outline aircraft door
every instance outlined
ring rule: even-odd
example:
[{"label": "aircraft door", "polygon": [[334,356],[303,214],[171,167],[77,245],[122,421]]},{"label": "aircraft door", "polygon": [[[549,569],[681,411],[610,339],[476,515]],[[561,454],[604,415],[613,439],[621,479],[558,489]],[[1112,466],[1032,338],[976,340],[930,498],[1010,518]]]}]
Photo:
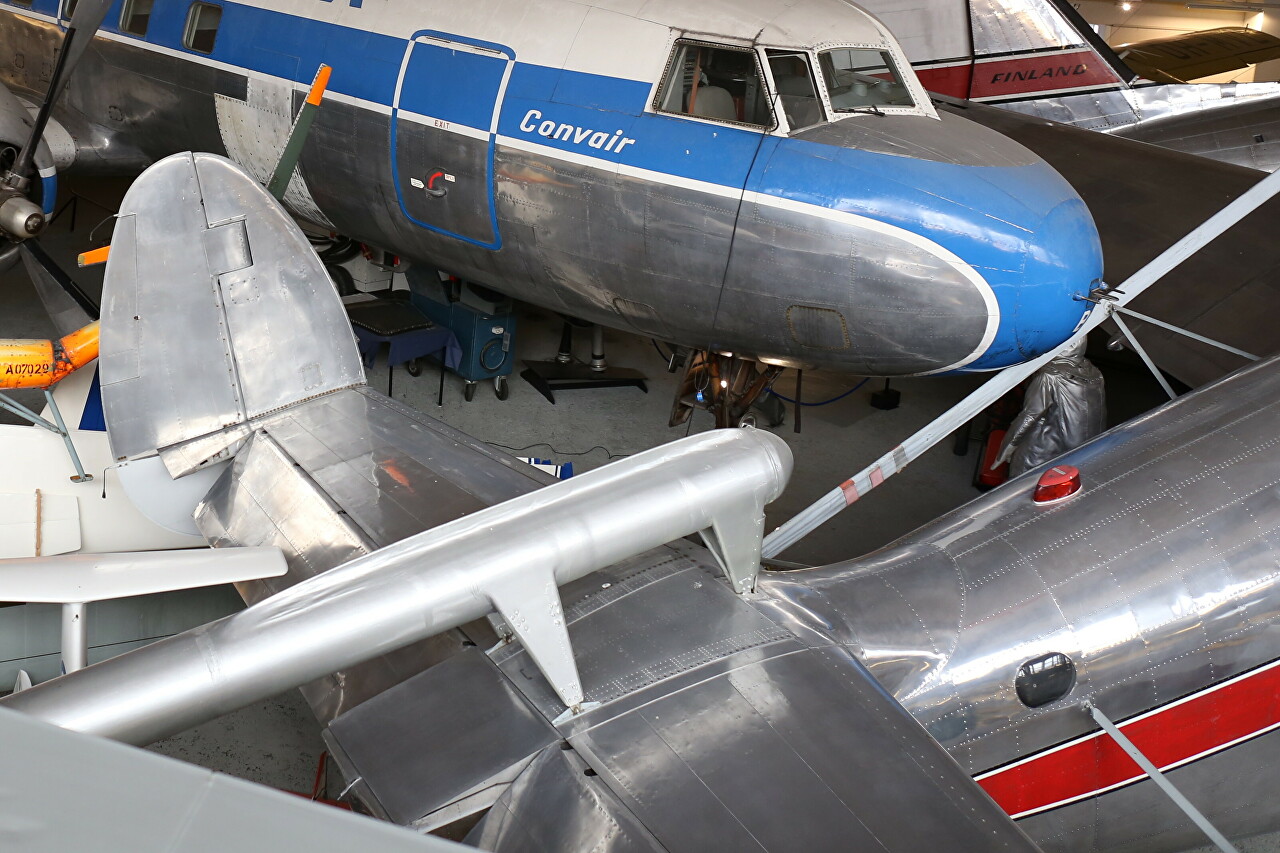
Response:
[{"label": "aircraft door", "polygon": [[408,44],[399,74],[392,110],[391,147],[392,176],[399,205],[405,216],[417,226],[487,248],[498,249],[501,244],[494,203],[494,151],[498,117],[515,54],[504,46],[431,31],[419,31]]}]

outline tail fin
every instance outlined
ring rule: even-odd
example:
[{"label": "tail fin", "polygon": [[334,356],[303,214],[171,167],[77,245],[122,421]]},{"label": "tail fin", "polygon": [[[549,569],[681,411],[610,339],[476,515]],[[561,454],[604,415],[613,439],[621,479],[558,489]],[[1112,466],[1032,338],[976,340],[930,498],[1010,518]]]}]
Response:
[{"label": "tail fin", "polygon": [[1089,90],[1113,89],[1124,86],[1134,75],[1066,0],[969,0],[962,11],[953,0],[930,0],[925,15],[889,0],[860,0],[871,12],[885,19],[903,45],[925,88],[939,94],[980,101],[999,102]]},{"label": "tail fin", "polygon": [[184,153],[161,160],[137,179],[122,202],[104,278],[101,361],[102,397],[112,451],[117,458],[158,453],[175,478],[230,455],[252,428],[253,419],[302,400],[366,381],[342,303],[304,234],[266,191],[232,162],[212,154]]}]

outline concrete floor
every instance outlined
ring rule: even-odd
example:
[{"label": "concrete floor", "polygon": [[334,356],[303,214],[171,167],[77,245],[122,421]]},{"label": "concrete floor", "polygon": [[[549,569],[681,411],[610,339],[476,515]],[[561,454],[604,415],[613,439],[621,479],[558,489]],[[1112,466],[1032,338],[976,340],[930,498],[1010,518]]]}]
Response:
[{"label": "concrete floor", "polygon": [[[606,343],[611,364],[641,369],[650,379],[647,395],[632,387],[558,392],[555,406],[513,374],[509,400],[499,401],[484,383],[471,403],[464,400],[460,378],[446,374],[443,406],[436,407],[437,372],[430,366],[417,379],[396,368],[393,397],[516,455],[546,457],[582,471],[696,431],[712,429],[711,415],[696,412],[688,426],[667,427],[676,380],[649,340],[607,330]],[[794,432],[795,411],[789,404],[786,423],[772,430],[787,441],[795,456],[795,470],[787,491],[768,511],[768,529],[775,527],[937,416],[980,383],[979,376],[894,380],[902,395],[900,408],[884,412],[869,405],[870,395],[883,384],[875,379],[832,403],[804,408],[801,433]],[[781,556],[789,561],[817,565],[858,556],[880,547],[979,494],[971,485],[977,447],[958,457],[947,439],[902,473]],[[322,745],[308,710],[295,691],[152,746],[156,751],[286,790],[309,792]],[[93,295],[101,291],[101,269],[74,270],[74,254],[106,243],[111,223],[98,224],[113,209],[126,184],[118,181],[80,182],[75,228],[65,212],[41,243]],[[20,269],[0,277],[0,336],[49,337],[51,326]],[[1123,357],[1107,365],[1110,407],[1117,418],[1134,415],[1160,402],[1155,384]],[[516,346],[519,359],[553,359],[559,340],[559,320],[532,307],[519,313]],[[812,371],[804,376],[804,400],[818,402],[839,396],[860,382],[859,378]],[[381,361],[369,373],[370,385],[385,391],[389,374]],[[795,375],[789,371],[775,386],[782,395],[795,397]],[[575,354],[587,359],[588,336],[582,335]],[[1280,850],[1250,842],[1242,851]]]}]

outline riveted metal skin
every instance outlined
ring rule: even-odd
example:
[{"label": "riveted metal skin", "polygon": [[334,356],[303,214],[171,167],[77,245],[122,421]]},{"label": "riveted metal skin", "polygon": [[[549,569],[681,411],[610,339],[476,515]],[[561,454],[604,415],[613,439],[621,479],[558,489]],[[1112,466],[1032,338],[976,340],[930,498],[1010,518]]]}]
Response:
[{"label": "riveted metal skin", "polygon": [[[1273,427],[1280,404],[1280,362],[1271,359],[1114,430],[1055,461],[1080,468],[1083,490],[1060,504],[1040,508],[1031,498],[1040,470],[1035,470],[868,557],[821,569],[769,576],[760,583],[768,611],[813,644],[832,643],[852,651],[971,773],[980,775],[1095,730],[1081,703],[1093,702],[1115,720],[1130,720],[1280,658],[1280,575],[1273,555],[1280,542],[1280,446]],[[1175,850],[1198,844],[1196,831],[1149,781],[1026,816],[1019,822],[1045,851]],[[1240,744],[1173,770],[1169,778],[1230,838],[1276,826],[1270,792],[1276,788],[1280,736],[1258,731]],[[1032,710],[1016,696],[1015,675],[1024,662],[1053,651],[1072,658],[1077,683],[1065,697]],[[1197,729],[1212,741],[1228,739],[1229,722],[1212,715],[1145,747],[1159,752]]]},{"label": "riveted metal skin", "polygon": [[[233,458],[196,512],[199,525],[214,545],[246,540],[282,545],[291,571],[257,590],[285,587],[231,617],[8,697],[7,705],[73,728],[135,742],[148,741],[304,681],[322,715],[338,715],[327,733],[342,766],[370,776],[354,790],[379,814],[420,825],[469,801],[495,807],[494,844],[519,844],[545,796],[576,814],[544,822],[552,849],[573,845],[691,850],[758,839],[767,850],[845,842],[891,848],[943,845],[960,851],[1032,850],[1031,844],[910,716],[842,649],[807,649],[748,602],[758,567],[764,505],[778,496],[791,470],[790,453],[780,438],[754,429],[699,434],[535,491],[506,457],[471,446],[362,387],[337,387],[297,400],[301,378],[289,370],[282,405],[183,443],[236,435]],[[211,154],[163,161],[134,185],[135,201],[164,199],[184,214],[136,203],[108,261],[106,302],[127,296],[144,306],[153,290],[173,284],[161,275],[130,276],[152,227],[167,214],[175,235],[200,244],[210,273],[256,256],[260,242],[305,256],[306,241],[287,223],[272,220],[251,178]],[[257,285],[278,295],[277,310],[243,314],[224,343],[233,369],[216,389],[242,400],[257,395],[272,352],[257,345],[263,331],[283,318],[303,327],[327,317],[338,296],[328,289],[302,301],[288,267],[284,275],[267,268]],[[486,656],[470,651],[393,688],[395,682],[457,651],[457,638],[428,649],[420,645],[497,609],[516,640]],[[168,328],[109,310],[104,321],[122,345],[103,356],[125,365],[172,340]],[[420,761],[440,736],[461,747],[471,726],[420,726],[439,713],[442,699],[469,704],[463,718],[485,713],[490,738],[447,761]],[[181,312],[199,328],[224,315],[222,282],[189,274]],[[181,406],[163,397],[128,433],[145,448]],[[248,240],[229,245],[203,236],[224,221],[243,224]],[[719,566],[692,544],[654,546],[708,529]],[[104,386],[114,411],[147,389],[127,382]],[[785,810],[766,808],[778,784],[796,800]],[[761,760],[734,767],[744,741],[754,745]],[[415,717],[418,738],[386,737]],[[927,803],[923,817],[903,818],[901,803]],[[349,338],[331,341],[338,364],[354,346]],[[196,172],[200,192],[165,179]],[[240,197],[238,210],[220,210],[211,200]],[[577,582],[564,609],[556,587]],[[577,756],[548,756],[564,740]],[[429,786],[414,784],[431,769],[442,770]],[[905,755],[908,760],[875,775],[869,772]],[[356,679],[352,667],[373,658]]]},{"label": "riveted metal skin", "polygon": [[[105,417],[113,451],[118,458],[158,451],[175,477],[208,463],[251,432],[254,421],[276,409],[338,389],[364,384],[364,372],[351,339],[349,320],[333,293],[323,266],[291,218],[256,183],[231,179],[242,174],[234,164],[213,154],[180,154],[159,163],[132,185],[122,202],[116,226],[116,242],[104,280],[102,385]],[[308,323],[295,322],[304,304]],[[177,280],[205,286],[165,286]],[[199,203],[172,204],[174,196]]]},{"label": "riveted metal skin", "polygon": [[[619,839],[617,851],[655,842],[668,850],[817,848],[829,843],[983,851],[1033,849],[1001,805],[1047,850],[1174,850],[1192,837],[1140,775],[1113,782],[1083,703],[1103,708],[1139,744],[1164,756],[1176,784],[1228,835],[1267,829],[1275,760],[1273,672],[1278,673],[1276,531],[1280,529],[1280,444],[1271,426],[1280,403],[1280,361],[1273,358],[1112,431],[1057,461],[1080,469],[1083,490],[1060,504],[1034,505],[1036,470],[861,561],[754,579],[762,505],[780,492],[791,463],[780,438],[750,429],[698,435],[536,492],[540,476],[358,385],[305,394],[304,378],[292,373],[278,408],[265,408],[212,433],[178,433],[180,446],[233,436],[232,460],[197,512],[200,527],[212,544],[281,545],[291,572],[248,592],[255,605],[237,615],[3,699],[4,703],[75,728],[145,742],[306,680],[339,761],[372,811],[424,827],[491,808],[476,832],[502,850],[518,850],[534,830],[553,848]],[[125,217],[108,264],[131,268],[140,234],[165,215],[196,236],[240,222],[248,243],[198,237],[213,273],[257,255],[256,242],[303,256],[306,242],[244,173],[212,154],[171,158],[134,186],[139,198],[180,197]],[[273,351],[258,346],[265,325],[330,317],[338,296],[328,289],[236,318],[225,390],[237,399],[259,399]],[[1065,694],[1030,709],[1017,698],[1017,672],[1054,654],[1070,657],[1075,677]],[[446,725],[423,727],[410,750],[380,732],[476,712],[450,702],[480,696],[489,729],[512,737],[475,745]],[[462,645],[450,630],[498,609],[515,639],[420,674]],[[222,291],[197,274],[181,311],[199,324],[223,315]],[[108,270],[106,301],[144,298],[170,281]],[[104,360],[148,353],[172,339],[169,327],[152,322]],[[182,408],[162,398],[129,434],[150,437]],[[710,527],[722,565],[691,543],[653,544]],[[104,342],[136,322],[128,312],[106,311]],[[106,383],[110,411],[146,388]],[[164,179],[206,167],[199,194]],[[294,264],[262,276],[261,290],[291,284]],[[175,217],[181,207],[223,214],[212,221]],[[341,364],[353,341],[333,331],[334,358]],[[550,737],[576,754],[552,761]],[[1056,772],[1024,778],[1046,756]],[[565,821],[534,813],[554,801]]]}]

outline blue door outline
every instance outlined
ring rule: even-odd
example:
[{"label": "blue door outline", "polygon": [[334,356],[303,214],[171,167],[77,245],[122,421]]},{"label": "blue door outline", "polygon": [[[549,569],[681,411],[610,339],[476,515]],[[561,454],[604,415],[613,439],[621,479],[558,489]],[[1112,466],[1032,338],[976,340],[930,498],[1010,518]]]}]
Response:
[{"label": "blue door outline", "polygon": [[[502,244],[496,212],[494,162],[498,122],[503,101],[516,56],[514,50],[502,45],[432,30],[422,30],[414,33],[407,44],[397,81],[391,111],[390,151],[393,184],[401,211],[412,222],[420,227],[488,249],[498,250]],[[399,167],[398,135],[401,110],[430,117],[429,125],[451,133],[454,126],[468,128],[466,135],[474,136],[476,131],[487,134],[487,151],[485,155],[485,186],[492,239],[488,240],[457,232],[414,216],[406,205]],[[474,57],[489,58],[504,64],[496,91],[478,88],[456,87],[448,100],[439,103],[429,112],[402,108],[407,81],[412,88],[412,80],[406,81],[415,52],[421,47],[437,50],[461,51]],[[487,119],[485,126],[477,128],[477,115]],[[492,109],[485,114],[484,107],[491,97]]]}]

